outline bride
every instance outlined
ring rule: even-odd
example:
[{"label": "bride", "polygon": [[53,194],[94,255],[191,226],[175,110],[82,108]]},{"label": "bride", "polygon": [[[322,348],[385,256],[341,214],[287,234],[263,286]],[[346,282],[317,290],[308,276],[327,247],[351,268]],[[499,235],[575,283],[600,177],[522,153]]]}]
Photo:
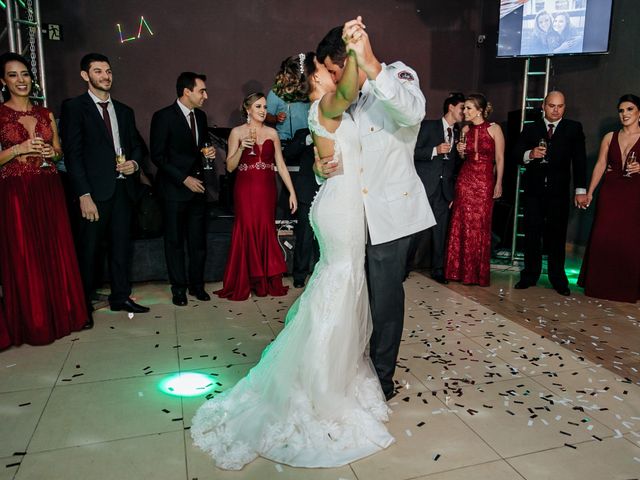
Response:
[{"label": "bride", "polygon": [[338,467],[372,454],[390,445],[394,440],[383,423],[387,421],[389,410],[367,353],[371,324],[364,267],[365,243],[364,209],[360,191],[357,168],[360,146],[357,128],[346,110],[358,95],[358,61],[370,41],[363,29],[357,26],[345,32],[348,54],[343,76],[336,86],[327,70],[311,53],[298,55],[299,87],[308,93],[312,103],[309,114],[309,126],[321,157],[333,155],[342,165],[342,174],[327,179],[320,189],[311,208],[310,218],[321,249],[321,256],[306,289],[287,314],[284,329],[265,350],[259,363],[233,387],[202,405],[193,419],[191,433],[195,444],[213,457],[218,468],[238,470],[258,456],[296,467]]}]

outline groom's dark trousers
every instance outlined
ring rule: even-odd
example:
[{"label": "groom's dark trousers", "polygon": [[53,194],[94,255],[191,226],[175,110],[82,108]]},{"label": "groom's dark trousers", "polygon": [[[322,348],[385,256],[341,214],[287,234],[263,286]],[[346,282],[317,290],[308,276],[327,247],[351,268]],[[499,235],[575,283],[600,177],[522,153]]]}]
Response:
[{"label": "groom's dark trousers", "polygon": [[404,295],[403,281],[405,277],[407,258],[413,236],[409,235],[386,243],[372,245],[370,239],[367,240],[366,253],[366,266],[370,306],[372,315],[373,331],[370,342],[370,356],[380,380],[382,389],[386,396],[392,395],[394,388],[393,377],[403,329],[404,313]]}]

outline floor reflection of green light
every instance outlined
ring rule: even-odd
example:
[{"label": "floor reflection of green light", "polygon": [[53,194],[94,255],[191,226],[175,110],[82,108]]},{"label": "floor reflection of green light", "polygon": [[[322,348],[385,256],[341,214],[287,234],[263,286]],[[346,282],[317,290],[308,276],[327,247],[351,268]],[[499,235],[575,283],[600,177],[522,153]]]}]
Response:
[{"label": "floor reflection of green light", "polygon": [[175,374],[163,379],[159,384],[160,391],[169,395],[184,397],[191,397],[205,395],[214,389],[215,383],[210,376],[201,373],[183,372],[184,373]]}]

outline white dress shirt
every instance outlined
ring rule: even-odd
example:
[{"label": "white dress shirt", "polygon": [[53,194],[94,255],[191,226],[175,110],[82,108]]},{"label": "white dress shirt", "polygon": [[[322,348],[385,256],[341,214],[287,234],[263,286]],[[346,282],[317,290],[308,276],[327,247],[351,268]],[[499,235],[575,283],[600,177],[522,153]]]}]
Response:
[{"label": "white dress shirt", "polygon": [[115,152],[118,152],[118,150],[121,146],[118,123],[116,113],[113,104],[112,100],[111,102],[110,94],[107,100],[103,100],[99,98],[89,90],[88,92],[90,96],[94,102],[96,107],[97,108],[101,118],[103,118],[103,108],[98,104],[101,103],[108,102],[107,111],[109,115],[112,133],[113,137],[114,149]]},{"label": "white dress shirt", "polygon": [[[453,139],[454,141],[453,133],[453,129],[454,125],[449,125],[445,118],[443,116],[442,118],[443,130],[444,140],[447,144],[448,129],[451,129],[451,143],[449,144],[453,145]],[[433,158],[437,156],[437,146],[433,148],[431,158]]]},{"label": "white dress shirt", "polygon": [[185,117],[188,126],[191,128],[190,113],[194,113],[193,117],[194,119],[195,130],[196,138],[196,144],[199,144],[199,137],[197,124],[197,120],[193,109],[190,109],[180,102],[179,98],[176,102]]}]

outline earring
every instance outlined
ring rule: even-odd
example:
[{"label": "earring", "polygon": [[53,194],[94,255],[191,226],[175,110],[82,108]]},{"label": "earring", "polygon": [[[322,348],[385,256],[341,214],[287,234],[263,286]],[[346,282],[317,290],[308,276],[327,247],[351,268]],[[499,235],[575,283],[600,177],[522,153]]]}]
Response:
[{"label": "earring", "polygon": [[1,89],[2,93],[6,93],[7,89],[7,85],[5,84],[4,83]]},{"label": "earring", "polygon": [[247,125],[250,125],[251,121],[251,119],[248,115],[247,113],[247,119],[246,121]]}]

